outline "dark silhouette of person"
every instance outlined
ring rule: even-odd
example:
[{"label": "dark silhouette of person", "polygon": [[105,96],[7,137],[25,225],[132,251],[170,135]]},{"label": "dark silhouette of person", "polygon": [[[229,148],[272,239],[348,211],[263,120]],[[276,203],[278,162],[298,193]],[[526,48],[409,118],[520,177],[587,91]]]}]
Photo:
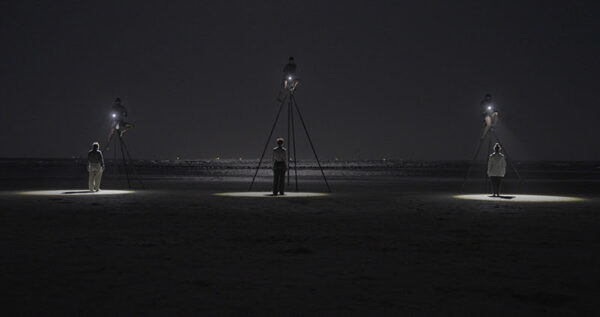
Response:
[{"label": "dark silhouette of person", "polygon": [[493,131],[497,123],[499,118],[499,114],[493,103],[491,94],[487,93],[484,97],[480,104],[483,109],[483,113],[482,114],[485,124],[483,132],[480,138],[483,139],[482,140],[486,138],[487,134],[490,130]]},{"label": "dark silhouette of person", "polygon": [[277,146],[273,150],[273,157],[272,155],[274,177],[273,184],[273,196],[278,194],[284,195],[285,189],[285,175],[288,168],[287,151],[283,146],[284,140],[283,138],[277,138]]},{"label": "dark silhouette of person", "polygon": [[299,83],[299,81],[296,75],[296,65],[293,57],[289,57],[288,64],[285,65],[283,69],[283,77],[282,86],[277,97],[277,101],[281,103],[281,97],[285,90],[289,90],[292,92],[295,90]]},{"label": "dark silhouette of person", "polygon": [[503,154],[501,152],[501,147],[499,143],[496,143],[494,147],[494,152],[489,156],[488,163],[488,168],[487,173],[490,178],[491,183],[493,191],[493,197],[500,197],[500,190],[501,182],[506,173],[506,161]]},{"label": "dark silhouette of person", "polygon": [[127,131],[134,127],[134,124],[126,121],[127,115],[128,117],[128,112],[126,108],[121,103],[120,98],[116,98],[113,105],[111,110],[112,124],[111,130],[109,136],[109,143],[115,132],[115,131],[119,131],[121,137]]},{"label": "dark silhouette of person", "polygon": [[88,153],[88,167],[87,167],[89,174],[88,187],[90,191],[94,191],[96,192],[100,191],[100,185],[103,171],[105,167],[102,153],[99,149],[99,143],[94,141],[93,148]]}]

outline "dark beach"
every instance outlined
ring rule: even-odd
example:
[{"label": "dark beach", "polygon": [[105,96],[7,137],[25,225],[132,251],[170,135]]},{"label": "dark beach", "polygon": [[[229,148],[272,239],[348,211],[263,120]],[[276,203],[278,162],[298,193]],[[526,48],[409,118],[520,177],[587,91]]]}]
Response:
[{"label": "dark beach", "polygon": [[[481,193],[483,182],[477,168],[461,193],[465,163],[325,163],[333,193],[320,197],[228,197],[214,194],[247,191],[254,162],[244,164],[228,162],[187,162],[187,168],[176,168],[180,162],[137,162],[145,188],[135,181],[133,193],[109,194],[111,190],[128,190],[124,175],[107,171],[100,194],[85,194],[85,169],[70,160],[3,160],[0,197],[3,298],[3,310],[25,315],[162,315],[185,314],[234,315],[532,315],[582,315],[598,313],[595,302],[600,280],[598,246],[599,170],[596,163],[532,163],[521,170],[527,180],[520,183],[510,174],[506,186],[516,198],[476,200],[455,198],[458,194]],[[300,192],[326,192],[312,164],[300,172]],[[580,200],[545,202],[542,196],[569,196]],[[256,191],[268,191],[270,179],[260,176]],[[518,201],[522,197],[538,197],[532,201]],[[190,164],[207,167],[189,169]],[[155,172],[146,167],[156,163]]]}]

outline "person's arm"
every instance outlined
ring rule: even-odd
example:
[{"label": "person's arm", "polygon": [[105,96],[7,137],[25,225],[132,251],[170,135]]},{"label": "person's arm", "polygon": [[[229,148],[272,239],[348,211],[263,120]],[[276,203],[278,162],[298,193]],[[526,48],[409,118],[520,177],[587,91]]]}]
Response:
[{"label": "person's arm", "polygon": [[275,167],[275,160],[276,152],[277,151],[273,150],[272,155],[272,169],[276,168]]},{"label": "person's arm", "polygon": [[105,167],[104,162],[103,156],[102,152],[99,151],[100,161],[102,169],[104,170]]}]

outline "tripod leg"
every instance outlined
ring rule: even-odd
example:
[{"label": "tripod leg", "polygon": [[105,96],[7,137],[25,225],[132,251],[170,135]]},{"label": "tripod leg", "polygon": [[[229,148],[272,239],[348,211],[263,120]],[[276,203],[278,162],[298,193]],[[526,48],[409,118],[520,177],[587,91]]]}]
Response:
[{"label": "tripod leg", "polygon": [[[487,168],[485,168],[486,164],[484,164],[484,167],[486,171],[484,175],[484,182],[485,180],[484,191],[485,193],[489,193],[491,190],[491,179],[488,177],[487,172]],[[486,153],[486,159],[489,159],[488,155],[491,153],[492,149],[492,139],[490,138],[488,138],[488,150]]]},{"label": "tripod leg", "polygon": [[119,134],[119,140],[122,158],[123,164],[125,170],[128,186],[130,189],[131,187],[130,180],[128,171],[127,164],[123,147],[123,143],[122,138]]},{"label": "tripod leg", "polygon": [[104,152],[108,149],[110,145],[113,140],[114,136],[114,134],[113,132],[110,136],[109,140],[108,141],[102,150],[102,152]]},{"label": "tripod leg", "polygon": [[123,139],[121,137],[121,142],[127,156],[127,160],[128,160],[131,166],[133,174],[134,174],[137,180],[140,184],[142,187],[142,189],[145,189],[145,186],[141,179],[141,178],[138,174],[132,159],[127,146]]},{"label": "tripod leg", "polygon": [[512,170],[514,171],[518,178],[520,183],[522,181],[521,177],[518,171],[514,166],[514,164],[512,164],[512,160],[509,155],[499,138],[496,134],[495,131],[490,131],[490,132],[494,137],[498,143],[501,147],[508,160],[508,163]]},{"label": "tripod leg", "polygon": [[290,96],[291,100],[292,99],[299,116],[301,122],[307,136],[307,138],[314,154],[320,170],[323,178],[328,190],[328,192],[332,192],[328,183],[322,167],[319,160],[315,149],[304,121],[298,105],[292,93]]},{"label": "tripod leg", "polygon": [[291,120],[292,102],[291,97],[288,104],[288,114],[287,135],[288,149],[286,153],[287,155],[287,164],[288,168],[287,173],[287,188],[289,188],[290,184],[290,168],[289,170],[290,155],[291,147],[289,146],[290,144],[290,132],[291,124],[290,122]]},{"label": "tripod leg", "polygon": [[115,175],[118,174],[120,174],[119,167],[118,159],[117,142],[119,141],[114,141],[113,144],[114,151],[113,156],[113,161],[115,165]]},{"label": "tripod leg", "polygon": [[280,115],[287,97],[286,95],[282,101],[276,117],[268,137],[266,142],[257,167],[248,191],[252,190],[253,185],[255,181],[255,179],[259,171],[263,159],[269,143],[270,141]]},{"label": "tripod leg", "polygon": [[477,149],[469,165],[465,176],[463,180],[463,182],[461,186],[461,192],[464,188],[464,186],[468,177],[473,164],[477,158],[481,149],[484,139],[480,139]]},{"label": "tripod leg", "polygon": [[[295,180],[295,184],[296,192],[298,192],[298,185],[297,164],[297,160],[296,143],[295,134],[294,119],[293,106],[290,110],[291,112],[291,116],[290,114],[291,120],[291,126],[292,134],[293,148],[294,168]],[[292,150],[291,148],[290,151]]]}]

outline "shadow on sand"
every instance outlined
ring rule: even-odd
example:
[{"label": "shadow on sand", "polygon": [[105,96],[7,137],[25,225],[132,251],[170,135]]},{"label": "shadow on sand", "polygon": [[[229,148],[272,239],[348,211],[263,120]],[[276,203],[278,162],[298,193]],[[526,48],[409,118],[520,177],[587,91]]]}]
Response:
[{"label": "shadow on sand", "polygon": [[70,191],[62,192],[62,194],[68,194],[66,195],[73,194],[86,194],[93,193],[89,190],[82,190],[78,191]]},{"label": "shadow on sand", "polygon": [[517,196],[504,196],[500,195],[502,196],[487,196],[491,198],[507,199],[512,199],[516,197]]}]

